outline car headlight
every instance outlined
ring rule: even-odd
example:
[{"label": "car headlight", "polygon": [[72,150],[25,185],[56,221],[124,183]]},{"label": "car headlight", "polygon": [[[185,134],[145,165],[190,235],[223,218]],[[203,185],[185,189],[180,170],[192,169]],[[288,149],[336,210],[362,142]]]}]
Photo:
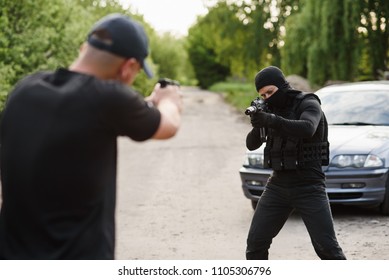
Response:
[{"label": "car headlight", "polygon": [[245,157],[245,160],[243,165],[246,167],[259,168],[263,168],[263,164],[264,160],[263,154],[253,153],[247,153]]},{"label": "car headlight", "polygon": [[338,155],[334,157],[330,164],[331,167],[344,168],[350,167],[355,168],[372,168],[383,167],[384,163],[382,159],[377,156],[373,155],[365,155],[357,154],[355,155]]}]

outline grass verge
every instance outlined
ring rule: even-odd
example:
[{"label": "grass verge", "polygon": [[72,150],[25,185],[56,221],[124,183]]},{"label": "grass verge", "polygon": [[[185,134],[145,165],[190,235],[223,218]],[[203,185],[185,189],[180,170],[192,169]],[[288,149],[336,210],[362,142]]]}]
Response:
[{"label": "grass verge", "polygon": [[226,101],[239,110],[243,110],[249,106],[252,100],[258,96],[256,92],[253,84],[249,83],[227,82],[220,82],[211,86],[209,89],[211,91],[217,92],[222,94],[226,100]]}]

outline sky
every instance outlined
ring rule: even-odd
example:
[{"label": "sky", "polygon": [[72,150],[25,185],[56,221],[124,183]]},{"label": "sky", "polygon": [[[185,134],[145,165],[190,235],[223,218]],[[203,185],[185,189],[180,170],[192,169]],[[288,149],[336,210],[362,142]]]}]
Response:
[{"label": "sky", "polygon": [[121,0],[124,6],[130,5],[133,9],[133,11],[143,15],[146,22],[148,22],[157,32],[169,32],[175,35],[182,36],[188,35],[186,34],[191,25],[195,23],[198,15],[203,15],[207,13],[207,9],[203,3],[203,0]]}]

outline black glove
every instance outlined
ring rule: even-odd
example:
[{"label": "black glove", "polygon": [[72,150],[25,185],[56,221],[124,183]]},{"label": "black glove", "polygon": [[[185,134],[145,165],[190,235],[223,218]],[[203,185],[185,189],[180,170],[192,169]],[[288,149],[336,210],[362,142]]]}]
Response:
[{"label": "black glove", "polygon": [[251,123],[254,129],[255,128],[270,127],[275,128],[278,124],[278,117],[275,115],[270,113],[262,112],[264,111],[259,111],[254,114],[250,115]]}]

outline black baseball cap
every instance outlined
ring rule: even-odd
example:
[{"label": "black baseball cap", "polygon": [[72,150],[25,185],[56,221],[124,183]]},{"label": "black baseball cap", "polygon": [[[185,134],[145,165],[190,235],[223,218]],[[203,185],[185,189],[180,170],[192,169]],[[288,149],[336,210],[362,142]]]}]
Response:
[{"label": "black baseball cap", "polygon": [[[110,14],[97,21],[91,30],[88,35],[87,42],[95,48],[106,51],[124,58],[134,58],[138,60],[146,74],[149,78],[153,77],[153,73],[145,60],[149,53],[148,50],[148,39],[143,27],[140,23],[122,14]],[[104,32],[108,36],[109,40],[103,40],[94,35],[100,32]]]}]

